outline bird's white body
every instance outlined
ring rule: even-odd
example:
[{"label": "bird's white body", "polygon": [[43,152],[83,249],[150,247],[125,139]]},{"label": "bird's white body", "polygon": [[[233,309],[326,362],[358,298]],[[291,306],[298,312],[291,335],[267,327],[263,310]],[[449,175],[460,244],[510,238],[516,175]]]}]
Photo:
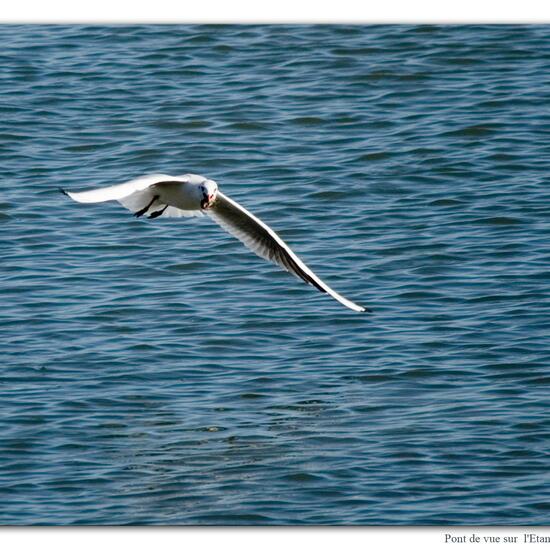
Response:
[{"label": "bird's white body", "polygon": [[170,205],[178,209],[185,211],[200,211],[200,204],[202,196],[199,189],[198,185],[188,184],[177,182],[158,186],[159,202]]},{"label": "bird's white body", "polygon": [[268,226],[240,205],[219,191],[216,181],[194,174],[186,174],[178,176],[156,174],[141,177],[122,184],[78,193],[61,190],[77,202],[92,203],[116,200],[131,211],[138,217],[148,213],[148,218],[167,217],[196,216],[208,215],[223,228],[240,240],[251,250],[259,256],[275,263],[296,276],[331,296],[350,309],[361,312],[368,310],[343,297],[323,282],[299,259],[279,236]]}]

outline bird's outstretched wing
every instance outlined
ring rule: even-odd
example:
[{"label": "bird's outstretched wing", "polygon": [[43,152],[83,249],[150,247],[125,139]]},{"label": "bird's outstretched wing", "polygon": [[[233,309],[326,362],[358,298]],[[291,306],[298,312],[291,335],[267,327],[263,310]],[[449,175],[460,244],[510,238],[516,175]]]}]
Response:
[{"label": "bird's outstretched wing", "polygon": [[240,205],[222,193],[218,191],[217,197],[213,205],[209,208],[205,212],[224,229],[238,239],[248,248],[259,256],[274,263],[325,293],[327,293],[343,305],[355,311],[362,312],[370,310],[345,298],[328,286],[320,279],[299,259],[279,236],[268,226]]},{"label": "bird's outstretched wing", "polygon": [[115,200],[139,217],[146,213],[150,217],[165,217],[202,216],[201,211],[182,210],[173,206],[168,206],[157,199],[153,186],[161,184],[180,183],[187,181],[185,176],[171,176],[163,174],[154,174],[140,177],[121,184],[80,192],[71,192],[61,189],[62,192],[74,200],[81,203],[97,203]]}]

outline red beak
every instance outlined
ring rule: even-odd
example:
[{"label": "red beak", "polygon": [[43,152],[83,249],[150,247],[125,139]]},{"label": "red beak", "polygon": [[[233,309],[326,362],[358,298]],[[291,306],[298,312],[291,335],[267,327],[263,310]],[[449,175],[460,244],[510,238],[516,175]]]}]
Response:
[{"label": "red beak", "polygon": [[214,198],[214,194],[210,194],[212,195],[207,195],[207,198],[204,198],[201,202],[201,208],[204,209],[209,207],[212,203]]}]

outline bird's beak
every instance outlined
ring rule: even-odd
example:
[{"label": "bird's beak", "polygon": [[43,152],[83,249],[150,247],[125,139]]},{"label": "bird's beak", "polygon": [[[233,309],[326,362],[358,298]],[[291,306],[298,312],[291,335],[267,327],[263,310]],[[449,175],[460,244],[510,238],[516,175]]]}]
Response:
[{"label": "bird's beak", "polygon": [[201,201],[201,209],[205,209],[209,207],[210,207],[214,200],[214,194],[212,194],[205,196],[203,194],[203,198]]},{"label": "bird's beak", "polygon": [[201,202],[201,208],[204,209],[205,209],[211,206],[214,200],[214,194],[210,194],[206,196],[203,196],[203,200]]}]

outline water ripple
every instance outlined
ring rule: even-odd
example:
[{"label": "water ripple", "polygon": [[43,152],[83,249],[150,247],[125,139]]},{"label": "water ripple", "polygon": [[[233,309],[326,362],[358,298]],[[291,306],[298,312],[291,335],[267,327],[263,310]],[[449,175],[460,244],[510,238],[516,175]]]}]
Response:
[{"label": "water ripple", "polygon": [[[0,447],[1,524],[23,524],[546,524],[548,512],[548,419],[549,239],[547,113],[550,44],[547,26],[173,25],[2,25],[0,150],[4,179],[0,201],[0,298],[2,443]],[[57,192],[57,187],[82,188],[117,183],[147,172],[204,173],[276,229],[318,274],[342,293],[373,308],[371,316],[358,316],[252,255],[206,219],[137,221],[116,205],[75,205]]]}]

